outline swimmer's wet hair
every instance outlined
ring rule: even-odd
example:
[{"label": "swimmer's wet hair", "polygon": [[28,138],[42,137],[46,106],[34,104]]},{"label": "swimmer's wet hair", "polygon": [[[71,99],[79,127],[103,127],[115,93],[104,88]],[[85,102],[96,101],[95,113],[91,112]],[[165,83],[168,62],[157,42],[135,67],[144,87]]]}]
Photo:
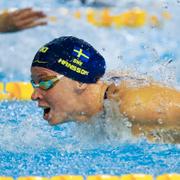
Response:
[{"label": "swimmer's wet hair", "polygon": [[81,39],[71,36],[66,36],[55,39],[47,44],[46,44],[41,48],[39,50],[36,54],[34,58],[32,63],[32,67],[36,66],[45,68],[50,69],[64,75],[65,76],[74,80],[84,83],[96,83],[98,79],[102,77],[104,75],[106,67],[105,60],[101,54],[92,46],[88,43]]}]

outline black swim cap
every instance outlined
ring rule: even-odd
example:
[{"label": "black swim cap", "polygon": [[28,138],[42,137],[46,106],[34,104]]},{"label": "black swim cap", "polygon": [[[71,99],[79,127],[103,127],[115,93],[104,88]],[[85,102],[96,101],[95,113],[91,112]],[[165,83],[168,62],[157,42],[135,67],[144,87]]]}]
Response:
[{"label": "black swim cap", "polygon": [[32,63],[32,67],[37,66],[46,68],[57,72],[64,75],[65,76],[74,80],[84,83],[96,83],[98,79],[102,77],[104,75],[106,66],[105,61],[101,54],[96,51],[94,47],[93,47],[88,43],[81,39],[71,36],[64,36],[66,37],[61,37],[53,40],[45,45],[41,48],[39,50],[36,54],[34,58]]}]

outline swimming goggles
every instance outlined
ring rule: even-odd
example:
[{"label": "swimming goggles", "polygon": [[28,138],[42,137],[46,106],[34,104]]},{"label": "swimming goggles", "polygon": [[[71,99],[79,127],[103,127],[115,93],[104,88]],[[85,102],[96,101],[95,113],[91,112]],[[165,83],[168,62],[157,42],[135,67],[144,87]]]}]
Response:
[{"label": "swimming goggles", "polygon": [[64,75],[58,75],[56,76],[50,76],[45,79],[47,80],[42,80],[38,83],[36,83],[32,80],[31,79],[31,83],[33,87],[34,88],[39,88],[43,90],[48,90],[54,86],[63,76],[64,78]]}]

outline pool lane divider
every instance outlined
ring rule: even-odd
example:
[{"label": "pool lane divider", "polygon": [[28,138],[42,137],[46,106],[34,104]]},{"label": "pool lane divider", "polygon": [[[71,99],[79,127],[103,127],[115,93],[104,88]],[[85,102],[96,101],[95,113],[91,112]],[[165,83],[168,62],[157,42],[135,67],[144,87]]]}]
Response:
[{"label": "pool lane divider", "polygon": [[[180,174],[166,174],[160,175],[155,178],[151,175],[141,174],[128,174],[126,175],[119,176],[107,175],[95,175],[87,176],[87,178],[82,177],[84,176],[78,175],[65,175],[53,176],[49,178],[47,177],[33,176],[19,177],[15,179],[20,180],[156,180],[180,180]],[[0,180],[14,180],[14,178],[12,177],[0,176]]]},{"label": "pool lane divider", "polygon": [[5,100],[22,100],[26,101],[27,100],[31,100],[31,96],[33,92],[33,88],[31,84],[32,83],[26,82],[10,82],[4,83],[0,82],[0,101]]},{"label": "pool lane divider", "polygon": [[[172,19],[172,14],[168,11],[163,11],[159,13],[159,15],[148,12],[146,10],[139,7],[133,7],[133,8],[123,10],[123,11],[119,12],[115,11],[111,8],[104,8],[100,9],[92,8],[88,8],[84,10],[80,9],[75,10],[75,11],[67,9],[68,8],[58,8],[58,9],[57,13],[63,15],[61,16],[66,16],[70,15],[70,16],[75,18],[78,20],[84,20],[90,24],[98,27],[119,28],[125,27],[132,28],[139,28],[148,25],[151,27],[162,27],[165,21],[168,21]],[[57,23],[58,19],[58,17],[53,15],[52,16],[48,16],[47,19],[48,21],[53,23]]]},{"label": "pool lane divider", "polygon": [[[148,25],[151,27],[162,27],[165,21],[168,21],[172,19],[172,16],[170,12],[166,10],[161,11],[158,15],[156,13],[152,12],[148,12],[148,11],[144,9],[139,7],[135,7],[127,9],[122,10],[121,12],[117,12],[117,10],[112,8],[103,8],[99,9],[95,8],[77,9],[74,10],[63,7],[57,9],[53,11],[55,11],[57,15],[52,14],[47,17],[47,21],[51,23],[55,23],[55,24],[59,21],[62,25],[62,16],[61,19],[58,16],[58,14],[65,17],[68,16],[80,20],[84,20],[90,24],[94,26],[100,27],[117,28],[127,27],[130,28],[139,28]],[[6,13],[15,11],[18,8],[10,8],[8,9],[0,10],[0,14],[6,14]]]}]

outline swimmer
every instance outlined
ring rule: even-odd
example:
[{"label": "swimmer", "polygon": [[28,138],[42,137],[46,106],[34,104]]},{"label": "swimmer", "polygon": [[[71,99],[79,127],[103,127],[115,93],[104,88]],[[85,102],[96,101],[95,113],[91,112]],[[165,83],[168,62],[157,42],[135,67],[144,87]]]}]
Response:
[{"label": "swimmer", "polygon": [[38,106],[44,110],[43,118],[48,121],[49,124],[54,125],[70,121],[86,122],[99,113],[104,111],[104,105],[107,100],[117,103],[119,111],[124,117],[127,117],[132,124],[132,130],[134,134],[138,135],[139,126],[143,127],[146,131],[151,130],[158,126],[164,127],[168,127],[172,130],[180,125],[180,92],[173,88],[169,87],[147,80],[139,85],[138,80],[134,80],[133,78],[122,80],[119,84],[106,82],[101,78],[104,76],[106,68],[105,60],[100,53],[95,50],[91,45],[83,40],[70,36],[58,38],[48,43],[39,49],[34,58],[32,63],[31,72],[32,84],[34,88],[34,91],[32,95],[32,100],[38,101]]},{"label": "swimmer", "polygon": [[13,12],[5,12],[1,14],[0,15],[0,32],[14,32],[30,28],[38,26],[44,25],[48,24],[44,21],[41,20],[47,16],[41,11],[35,11],[30,8],[25,8],[23,9],[17,10]]},{"label": "swimmer", "polygon": [[80,0],[82,4],[85,4],[86,2],[86,0]]},{"label": "swimmer", "polygon": [[110,3],[103,0],[89,0],[91,1],[87,0],[80,0],[82,4],[86,4],[97,8],[98,6],[99,8],[106,7],[110,7],[114,5]]}]

